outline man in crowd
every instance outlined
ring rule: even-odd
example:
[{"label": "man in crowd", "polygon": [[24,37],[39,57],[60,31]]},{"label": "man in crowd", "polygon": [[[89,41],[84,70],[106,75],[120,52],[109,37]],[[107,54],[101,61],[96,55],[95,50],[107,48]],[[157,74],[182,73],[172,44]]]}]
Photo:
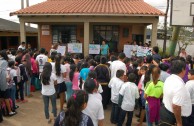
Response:
[{"label": "man in crowd", "polygon": [[187,89],[186,89],[184,81],[181,79],[183,78],[185,74],[185,70],[186,64],[184,61],[180,60],[174,60],[171,65],[171,69],[170,69],[172,74],[167,78],[164,84],[163,93],[164,93],[163,100],[164,106],[162,106],[160,113],[161,120],[160,125],[160,126],[175,125],[175,124],[178,126],[189,126],[187,122],[188,120],[188,116],[190,116],[192,108],[190,95]]}]

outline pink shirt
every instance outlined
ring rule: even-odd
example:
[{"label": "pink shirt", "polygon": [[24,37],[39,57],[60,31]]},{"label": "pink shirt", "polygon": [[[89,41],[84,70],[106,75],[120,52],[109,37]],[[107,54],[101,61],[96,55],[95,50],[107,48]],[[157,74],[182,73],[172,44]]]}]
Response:
[{"label": "pink shirt", "polygon": [[71,82],[69,77],[70,69],[70,65],[71,64],[67,63],[64,65],[66,69],[66,78],[64,78],[65,82]]},{"label": "pink shirt", "polygon": [[79,87],[79,83],[80,73],[79,72],[75,72],[73,77],[72,84],[72,89],[75,90],[79,90],[80,88]]},{"label": "pink shirt", "polygon": [[38,73],[38,69],[35,59],[31,57],[31,63],[32,69],[32,73]]}]

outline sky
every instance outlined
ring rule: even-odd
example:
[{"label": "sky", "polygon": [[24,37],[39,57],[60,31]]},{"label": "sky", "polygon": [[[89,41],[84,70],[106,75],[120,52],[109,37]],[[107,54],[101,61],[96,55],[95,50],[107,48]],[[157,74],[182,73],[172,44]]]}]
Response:
[{"label": "sky", "polygon": [[[9,13],[12,12],[13,12],[20,9],[21,7],[21,0],[0,0],[0,18],[3,18],[11,21],[18,22],[19,22],[19,18],[18,20],[17,16],[9,16]],[[146,2],[164,12],[165,12],[166,6],[166,0],[143,0]],[[29,4],[30,6],[35,4],[40,3],[44,1],[47,1],[45,0],[29,0]],[[160,23],[164,22],[163,21],[163,19],[161,16],[160,18]],[[25,1],[27,0],[23,0]]]}]

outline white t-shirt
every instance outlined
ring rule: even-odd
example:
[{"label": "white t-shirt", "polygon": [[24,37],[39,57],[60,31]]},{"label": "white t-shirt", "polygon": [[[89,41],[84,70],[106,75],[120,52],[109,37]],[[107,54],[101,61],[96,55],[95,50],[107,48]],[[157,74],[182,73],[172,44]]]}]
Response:
[{"label": "white t-shirt", "polygon": [[42,72],[43,71],[43,67],[46,62],[48,61],[48,57],[46,55],[42,54],[38,55],[36,58],[37,63],[38,61],[39,68],[39,72]]},{"label": "white t-shirt", "polygon": [[181,106],[181,116],[186,116],[186,117],[190,115],[192,110],[191,100],[189,92],[186,88],[185,85],[184,81],[178,76],[174,74],[173,74],[169,76],[164,83],[163,92],[163,102],[166,109],[173,113],[173,110],[172,105],[174,104],[180,106]]},{"label": "white t-shirt", "polygon": [[124,70],[124,75],[126,75],[127,69],[125,63],[121,62],[123,61],[117,60],[112,62],[110,67],[111,73],[111,78],[116,77],[116,74],[117,70],[121,69]]},{"label": "white t-shirt", "polygon": [[18,48],[18,51],[20,49],[25,50],[25,46],[20,45]]},{"label": "white t-shirt", "polygon": [[52,72],[50,79],[49,85],[44,85],[42,82],[42,90],[41,91],[42,95],[44,95],[49,96],[54,94],[55,92],[54,81],[58,80],[57,79],[55,74],[53,73]]},{"label": "white t-shirt", "polygon": [[135,99],[138,99],[139,97],[139,93],[138,88],[135,83],[127,82],[123,84],[120,91],[119,90],[119,94],[123,96],[123,100],[122,103],[121,108],[126,111],[134,111],[135,103]]},{"label": "white t-shirt", "polygon": [[[65,66],[61,64],[61,75],[60,76],[56,76],[57,80],[57,82],[58,84],[64,82],[65,81],[63,75],[66,71],[66,67]],[[53,62],[51,62],[52,68],[52,73],[56,74],[55,65],[55,63]]]},{"label": "white t-shirt", "polygon": [[15,85],[15,83],[13,79],[15,77],[17,77],[17,71],[15,69],[7,68],[7,71],[9,71],[10,78],[11,80],[10,79],[11,82],[10,83],[14,85]]},{"label": "white t-shirt", "polygon": [[186,83],[186,87],[190,94],[192,105],[194,105],[194,80],[190,80]]},{"label": "white t-shirt", "polygon": [[87,106],[82,112],[87,115],[91,117],[89,118],[91,118],[94,125],[94,126],[98,126],[98,120],[103,120],[104,118],[104,112],[101,100],[100,99],[95,96],[97,95],[89,94],[89,98],[88,101]]},{"label": "white t-shirt", "polygon": [[116,104],[118,104],[119,96],[119,92],[121,88],[121,87],[124,83],[122,80],[116,77],[113,77],[110,81],[108,85],[109,87],[110,89],[111,87],[111,101]]}]

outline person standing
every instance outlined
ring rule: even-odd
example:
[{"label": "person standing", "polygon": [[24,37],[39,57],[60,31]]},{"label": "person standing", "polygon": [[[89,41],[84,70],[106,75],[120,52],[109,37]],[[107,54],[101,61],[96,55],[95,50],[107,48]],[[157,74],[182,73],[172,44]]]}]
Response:
[{"label": "person standing", "polygon": [[184,48],[182,48],[180,53],[179,56],[184,58],[185,60],[187,56],[187,54]]},{"label": "person standing", "polygon": [[116,77],[116,74],[117,70],[121,69],[124,70],[124,75],[126,75],[127,71],[127,70],[126,66],[124,62],[125,57],[126,57],[124,53],[120,53],[118,57],[118,60],[112,62],[110,67],[111,73],[111,78]]},{"label": "person standing", "polygon": [[186,87],[188,90],[190,94],[192,105],[192,112],[190,116],[188,117],[188,121],[190,126],[194,126],[194,69],[191,69],[189,72],[188,76],[189,80],[188,82],[187,80]]},{"label": "person standing", "polygon": [[57,83],[57,78],[55,74],[53,73],[52,72],[52,65],[48,62],[46,62],[43,68],[43,70],[41,76],[42,89],[41,92],[43,99],[44,104],[44,108],[45,116],[48,121],[48,123],[51,123],[51,121],[49,113],[49,99],[51,100],[52,106],[52,112],[55,118],[57,117],[56,99],[55,91],[56,93],[54,85],[58,84]]},{"label": "person standing", "polygon": [[100,48],[101,51],[101,55],[106,57],[107,58],[109,54],[109,47],[106,43],[104,39],[102,42],[102,44]]},{"label": "person standing", "polygon": [[40,49],[40,53],[36,58],[37,63],[39,70],[39,74],[42,73],[44,64],[48,61],[48,57],[45,55],[45,51],[47,51],[43,48]]},{"label": "person standing", "polygon": [[21,42],[21,44],[18,48],[18,51],[20,49],[25,50],[26,48],[26,43],[25,42]]},{"label": "person standing", "polygon": [[102,100],[103,108],[106,109],[108,104],[110,100],[110,96],[111,96],[110,90],[108,86],[108,84],[110,80],[110,70],[107,65],[106,66],[107,61],[106,57],[102,56],[100,62],[100,64],[95,67],[95,71],[97,75],[97,79],[98,83],[102,86],[103,91],[102,93],[102,97],[103,99]]},{"label": "person standing", "polygon": [[175,125],[175,122],[177,126],[189,126],[187,122],[188,121],[187,118],[191,115],[192,107],[190,95],[188,90],[186,89],[184,81],[181,79],[183,78],[185,74],[185,70],[186,64],[184,61],[180,60],[173,60],[171,66],[171,73],[172,73],[166,80],[164,84],[163,91],[163,101],[164,105],[161,107],[160,114],[160,126],[166,126],[166,124]]}]

